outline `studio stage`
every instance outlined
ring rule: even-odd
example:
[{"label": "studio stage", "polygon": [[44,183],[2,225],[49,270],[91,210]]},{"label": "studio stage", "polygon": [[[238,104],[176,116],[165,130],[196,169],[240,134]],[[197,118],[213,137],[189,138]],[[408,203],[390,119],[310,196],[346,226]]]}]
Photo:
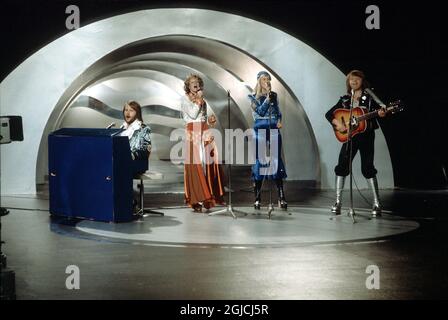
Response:
[{"label": "studio stage", "polygon": [[[51,230],[64,235],[88,239],[136,244],[170,246],[247,248],[254,247],[272,247],[316,245],[378,240],[416,230],[419,226],[418,222],[402,217],[390,210],[385,210],[381,218],[371,218],[369,205],[361,199],[355,203],[355,224],[347,214],[348,208],[344,206],[342,215],[336,217],[331,214],[329,209],[333,201],[333,191],[321,192],[314,190],[301,188],[300,183],[288,182],[285,186],[289,203],[288,210],[284,211],[277,207],[276,199],[276,190],[273,191],[274,210],[269,220],[268,214],[269,184],[264,185],[262,193],[262,210],[256,210],[250,205],[253,197],[250,188],[237,188],[232,195],[234,209],[241,211],[235,220],[229,213],[213,215],[213,212],[223,210],[224,206],[213,207],[209,212],[197,213],[183,204],[183,184],[176,175],[171,179],[156,181],[146,186],[145,201],[146,206],[159,212],[163,212],[165,216],[155,215],[147,215],[131,222],[119,223],[107,223],[99,221],[75,219],[70,220],[64,217],[52,216],[50,222]],[[10,207],[21,207],[26,206],[32,209],[40,208],[48,211],[48,191],[43,190],[41,199],[12,198],[4,197],[5,205],[11,200]],[[251,185],[242,179],[243,173],[239,171],[234,180],[241,186]],[[363,195],[369,199],[371,191],[363,189]],[[345,201],[344,205],[348,204],[349,192],[343,194]],[[354,199],[360,196],[354,189]],[[135,193],[137,188],[135,181]]]}]

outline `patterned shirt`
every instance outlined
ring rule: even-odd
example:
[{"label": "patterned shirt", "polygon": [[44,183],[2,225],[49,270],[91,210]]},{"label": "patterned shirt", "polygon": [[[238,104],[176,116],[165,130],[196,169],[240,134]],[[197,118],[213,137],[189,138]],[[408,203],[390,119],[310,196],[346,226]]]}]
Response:
[{"label": "patterned shirt", "polygon": [[152,145],[150,134],[151,130],[149,126],[144,124],[140,120],[136,120],[129,125],[125,121],[120,128],[125,129],[120,135],[123,136],[128,136],[130,145],[131,153],[133,159],[141,159],[148,158]]}]

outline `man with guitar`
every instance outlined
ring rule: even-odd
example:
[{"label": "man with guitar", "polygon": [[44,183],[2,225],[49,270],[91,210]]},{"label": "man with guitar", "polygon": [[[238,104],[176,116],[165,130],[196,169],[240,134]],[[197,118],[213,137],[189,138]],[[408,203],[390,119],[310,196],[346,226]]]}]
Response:
[{"label": "man with guitar", "polygon": [[[377,171],[374,165],[374,148],[375,130],[379,127],[375,116],[384,117],[387,111],[384,105],[380,106],[371,95],[367,91],[369,86],[362,71],[357,70],[353,70],[347,74],[346,80],[347,94],[341,97],[336,105],[329,110],[325,115],[326,119],[332,124],[337,138],[343,143],[339,155],[338,163],[335,168],[336,180],[336,201],[331,210],[332,213],[337,215],[341,214],[342,201],[341,197],[344,186],[345,178],[349,173],[349,161],[352,161],[359,149],[361,156],[361,170],[363,175],[367,180],[373,194],[373,204],[372,217],[380,216],[382,207],[379,199],[378,184],[376,176]],[[355,124],[352,120],[352,157],[350,160],[350,147],[348,141],[348,133],[350,116],[349,116],[351,104],[353,103],[352,115],[352,119],[363,119]]]}]

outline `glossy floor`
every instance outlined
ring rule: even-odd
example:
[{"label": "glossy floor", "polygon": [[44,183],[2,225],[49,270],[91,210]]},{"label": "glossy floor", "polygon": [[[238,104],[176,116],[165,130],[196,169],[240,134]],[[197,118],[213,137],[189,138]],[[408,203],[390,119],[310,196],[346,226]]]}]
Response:
[{"label": "glossy floor", "polygon": [[[448,280],[446,271],[448,266],[448,191],[383,190],[382,195],[385,208],[390,213],[382,220],[397,219],[419,228],[401,234],[352,239],[353,241],[339,241],[300,243],[277,243],[273,246],[237,246],[205,245],[165,245],[168,240],[189,237],[183,229],[173,229],[174,235],[165,230],[166,242],[158,246],[147,239],[132,241],[85,232],[82,228],[93,228],[87,221],[72,225],[62,225],[51,220],[48,213],[48,201],[46,196],[28,197],[2,197],[2,206],[10,208],[10,214],[2,218],[2,238],[6,243],[2,248],[8,259],[8,265],[16,274],[16,291],[18,299],[410,299],[447,298]],[[254,232],[254,224],[263,224],[262,229],[283,240],[282,233],[291,236],[291,231],[306,230],[306,225],[298,225],[303,217],[314,217],[311,211],[296,213],[294,208],[328,208],[332,203],[333,192],[319,192],[303,190],[300,197],[290,196],[291,216],[286,215],[270,221],[263,217],[252,216],[235,220],[226,216],[199,216],[184,208],[170,214],[180,223],[173,227],[178,228],[186,219],[197,220],[190,236],[201,238],[200,221],[210,220],[210,238],[223,239],[215,232],[222,221],[222,227],[241,224]],[[317,239],[323,234],[335,231],[327,229],[342,224],[339,236],[347,236],[346,224],[330,220],[320,209],[314,214],[319,227],[309,234]],[[65,272],[68,265],[77,265],[80,270],[80,290],[67,290],[65,284],[68,276]],[[372,265],[378,266],[380,273],[380,290],[366,288],[367,268]],[[363,198],[355,192],[355,208],[369,208]],[[151,224],[164,219],[156,216],[145,218],[149,233]],[[170,206],[173,202],[157,196],[158,206]],[[286,224],[274,230],[270,224],[280,222]],[[239,235],[236,231],[235,236],[221,242],[225,244]],[[253,239],[264,235],[251,232]],[[154,199],[154,195],[147,194],[147,201]],[[364,227],[362,222],[349,227]],[[364,223],[381,223],[380,219]],[[242,207],[248,200],[240,199]],[[298,232],[293,235],[300,237],[303,233]],[[369,201],[367,189],[364,193]],[[114,224],[101,224],[110,227]],[[403,228],[400,223],[395,227]]]}]

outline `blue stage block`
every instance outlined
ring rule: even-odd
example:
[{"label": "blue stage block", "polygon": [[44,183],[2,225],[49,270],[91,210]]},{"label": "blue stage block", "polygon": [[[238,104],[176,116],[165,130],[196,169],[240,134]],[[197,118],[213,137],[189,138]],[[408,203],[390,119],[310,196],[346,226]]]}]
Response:
[{"label": "blue stage block", "polygon": [[49,134],[48,141],[50,202],[50,214],[55,215],[103,221],[123,222],[133,220],[132,206],[133,188],[132,180],[133,174],[133,166],[128,138],[124,136],[118,136],[122,129],[100,129],[64,128]]}]

